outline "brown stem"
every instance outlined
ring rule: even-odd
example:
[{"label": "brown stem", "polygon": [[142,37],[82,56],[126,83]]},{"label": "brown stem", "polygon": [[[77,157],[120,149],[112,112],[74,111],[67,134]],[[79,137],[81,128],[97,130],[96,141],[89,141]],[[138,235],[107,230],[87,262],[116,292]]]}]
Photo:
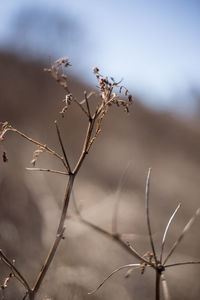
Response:
[{"label": "brown stem", "polygon": [[58,137],[61,148],[64,156],[67,167],[69,173],[71,173],[71,169],[66,153],[62,140],[59,128],[56,120],[55,123],[55,124]]},{"label": "brown stem", "polygon": [[84,160],[86,155],[88,152],[88,148],[91,138],[95,122],[96,118],[92,118],[90,119],[89,120],[89,124],[87,130],[86,136],[85,139],[83,149],[77,164],[74,169],[73,174],[76,175],[80,168]]},{"label": "brown stem", "polygon": [[65,229],[64,224],[68,207],[69,203],[70,196],[72,191],[73,183],[74,183],[75,175],[71,174],[69,177],[69,181],[68,182],[66,191],[64,199],[62,211],[60,221],[58,226],[56,238],[50,250],[48,255],[40,272],[37,278],[33,288],[32,290],[34,295],[35,295],[40,287],[43,280],[55,255],[57,249],[60,242],[63,237],[63,234]]},{"label": "brown stem", "polygon": [[85,90],[84,95],[87,107],[88,113],[89,118],[91,118],[91,113],[88,99],[87,93]]},{"label": "brown stem", "polygon": [[72,173],[70,176],[69,174],[69,179],[65,195],[63,205],[61,216],[59,224],[57,231],[57,234],[60,234],[64,226],[64,224],[69,203],[70,198],[75,177],[74,173],[73,175]]},{"label": "brown stem", "polygon": [[160,300],[160,284],[161,276],[162,272],[161,274],[160,270],[157,269],[156,272],[156,278],[155,293],[155,300]]},{"label": "brown stem", "polygon": [[26,289],[30,299],[31,299],[32,292],[30,288],[28,283],[20,272],[10,261],[2,251],[1,249],[0,252],[0,259],[10,268],[17,280],[23,284]]},{"label": "brown stem", "polygon": [[88,152],[88,146],[91,138],[92,132],[94,127],[95,119],[89,119],[89,123],[82,152],[80,156],[79,160],[73,172],[69,174],[69,178],[63,203],[62,211],[57,231],[57,235],[55,240],[51,248],[42,268],[37,278],[33,288],[32,291],[33,295],[31,300],[32,300],[39,289],[45,276],[54,257],[57,249],[60,242],[63,237],[63,234],[65,229],[64,224],[66,217],[68,207],[70,198],[72,191],[74,181],[77,174],[84,160],[86,155]]},{"label": "brown stem", "polygon": [[39,142],[29,137],[23,133],[14,128],[10,126],[7,131],[12,131],[18,134],[22,137],[42,148],[48,153],[55,156],[62,161],[62,162],[66,169],[67,167],[67,166],[63,158],[63,157],[58,154],[53,150],[51,149],[46,145],[42,144]]},{"label": "brown stem", "polygon": [[146,264],[152,266],[150,267],[156,268],[154,264],[148,261],[137,252],[130,244],[126,242],[121,238],[119,234],[112,233],[86,220],[82,217],[80,213],[79,212],[79,216],[78,216],[80,221],[85,224],[97,231],[101,233],[109,238],[113,239],[115,241],[124,249],[130,254],[137,258],[140,262],[141,261]]},{"label": "brown stem", "polygon": [[45,276],[48,269],[54,257],[58,246],[60,242],[63,237],[63,235],[65,228],[63,228],[63,230],[59,233],[61,234],[57,234],[56,238],[52,246],[41,270],[37,278],[33,288],[32,290],[33,296],[33,300],[35,295],[39,289]]}]

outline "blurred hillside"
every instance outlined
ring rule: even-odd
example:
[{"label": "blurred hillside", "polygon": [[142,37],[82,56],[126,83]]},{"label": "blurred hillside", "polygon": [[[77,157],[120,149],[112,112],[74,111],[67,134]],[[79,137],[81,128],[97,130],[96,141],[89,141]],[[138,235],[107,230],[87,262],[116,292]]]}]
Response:
[{"label": "blurred hillside", "polygon": [[[169,218],[180,201],[182,206],[170,230],[166,249],[170,247],[188,220],[199,206],[200,188],[199,184],[200,180],[199,170],[200,166],[200,132],[197,126],[179,120],[167,113],[157,113],[142,106],[139,101],[135,101],[129,116],[119,109],[111,109],[105,120],[102,132],[98,138],[81,171],[75,185],[74,196],[88,219],[110,230],[113,210],[117,197],[120,197],[119,221],[118,225],[121,232],[134,234],[127,238],[142,254],[149,250],[144,209],[144,198],[145,182],[148,168],[152,166],[151,191],[151,218],[156,246],[160,246],[162,234]],[[16,264],[28,278],[32,282],[40,268],[55,233],[60,208],[65,189],[66,179],[59,175],[27,172],[24,167],[29,167],[35,147],[11,132],[1,146],[1,152],[6,151],[9,163],[0,162],[0,248],[10,257],[16,259]],[[29,136],[60,151],[53,120],[58,119],[70,160],[75,162],[80,153],[87,122],[76,106],[70,108],[63,120],[58,113],[63,105],[62,100],[65,96],[64,92],[50,76],[43,71],[43,62],[30,62],[21,60],[14,56],[1,53],[0,58],[0,121],[6,121]],[[69,299],[152,299],[154,283],[150,272],[141,277],[139,271],[125,281],[122,273],[116,275],[95,296],[88,296],[87,292],[96,286],[110,271],[124,264],[133,262],[133,258],[127,255],[118,245],[76,221],[68,221],[69,229],[43,285],[40,297],[48,296],[54,299],[66,299],[66,292]],[[200,274],[200,267],[178,267],[167,273],[172,299],[197,299],[200,291],[197,278]],[[199,221],[198,219],[177,250],[171,261],[179,261],[200,259]],[[79,80],[70,76],[70,88],[78,98],[82,99],[84,90],[90,91],[92,87],[87,87]],[[40,158],[37,165],[42,167],[62,169],[61,165],[44,153]],[[6,269],[0,263],[0,281],[5,277]],[[13,299],[14,287],[7,290],[6,299]]]}]

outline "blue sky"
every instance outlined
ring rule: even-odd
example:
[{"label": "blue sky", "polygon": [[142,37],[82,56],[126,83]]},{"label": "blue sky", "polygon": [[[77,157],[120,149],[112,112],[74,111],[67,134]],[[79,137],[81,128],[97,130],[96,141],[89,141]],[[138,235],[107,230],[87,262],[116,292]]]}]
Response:
[{"label": "blue sky", "polygon": [[[73,20],[80,28],[82,42],[76,44],[76,33],[72,37],[74,45],[70,51],[74,68],[80,75],[84,75],[84,80],[92,80],[91,68],[96,65],[106,74],[109,74],[117,79],[124,78],[124,84],[129,87],[132,92],[142,97],[147,105],[160,108],[168,108],[180,110],[191,109],[192,104],[190,92],[192,88],[200,89],[200,62],[199,58],[200,48],[200,1],[188,0],[119,0],[102,1],[90,0],[78,1],[56,0],[7,0],[1,4],[0,16],[1,20],[0,27],[0,45],[3,45],[9,36],[9,32],[13,30],[13,20],[21,10],[38,6],[48,11],[59,11]],[[51,55],[56,57],[68,55],[68,47],[64,39],[51,47],[47,47],[44,52],[47,57]],[[42,36],[41,41],[42,48],[48,40],[48,36]]]}]

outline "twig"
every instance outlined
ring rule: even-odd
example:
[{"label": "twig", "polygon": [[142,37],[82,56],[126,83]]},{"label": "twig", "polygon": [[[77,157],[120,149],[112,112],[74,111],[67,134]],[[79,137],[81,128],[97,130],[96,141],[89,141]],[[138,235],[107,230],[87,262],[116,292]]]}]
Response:
[{"label": "twig", "polygon": [[200,213],[200,208],[199,208],[194,215],[189,221],[184,228],[182,232],[170,250],[163,263],[163,265],[165,265],[167,261],[170,257],[183,238],[186,233],[188,232],[195,220],[198,216]]},{"label": "twig", "polygon": [[88,92],[84,91],[84,95],[87,108],[88,112],[88,115],[91,120],[92,117],[89,104],[87,93]]},{"label": "twig", "polygon": [[193,261],[190,261],[188,262],[175,263],[173,264],[165,265],[165,268],[177,266],[188,265],[196,264],[200,264],[200,261],[195,261],[197,262]]},{"label": "twig", "polygon": [[50,169],[38,168],[26,168],[26,170],[31,171],[41,171],[54,173],[64,175],[70,175],[68,173],[60,171]]},{"label": "twig", "polygon": [[162,262],[162,257],[165,244],[165,242],[168,230],[172,221],[181,205],[182,204],[179,204],[173,213],[168,222],[164,232],[162,241],[161,250],[160,258],[160,262]]},{"label": "twig", "polygon": [[146,181],[146,190],[145,194],[146,198],[146,210],[147,224],[148,232],[151,246],[154,257],[156,263],[157,265],[157,260],[154,244],[152,236],[152,234],[150,222],[149,206],[150,194],[150,180],[151,172],[151,168],[149,168],[149,169]]},{"label": "twig", "polygon": [[119,234],[115,234],[108,231],[90,222],[83,218],[81,214],[77,216],[79,217],[78,218],[81,222],[97,231],[103,234],[109,238],[113,239],[123,248],[130,254],[134,256],[140,261],[148,265],[151,265],[155,270],[155,265],[147,260],[138,253],[130,244],[131,243],[126,242],[123,240],[121,238]]},{"label": "twig", "polygon": [[52,247],[40,272],[33,287],[32,292],[34,296],[33,297],[34,300],[34,297],[40,287],[41,284],[52,261],[54,257],[59,244],[61,240],[62,238],[63,240],[63,234],[65,230],[64,226],[58,235],[57,233],[57,235],[56,238]]},{"label": "twig", "polygon": [[73,98],[74,102],[79,106],[84,113],[84,115],[85,113],[88,118],[89,116],[89,114],[88,113],[78,100],[74,97]]},{"label": "twig", "polygon": [[154,265],[151,261],[147,260],[138,253],[130,244],[131,243],[127,243],[127,245],[130,249],[132,251],[132,255],[136,258],[144,263],[146,264],[144,265],[148,265],[150,266],[156,270],[156,268],[155,263]]},{"label": "twig", "polygon": [[1,137],[1,139],[3,139],[3,135],[8,131],[11,131],[16,133],[27,140],[34,144],[35,144],[41,148],[42,149],[43,149],[48,153],[55,156],[62,161],[62,162],[66,169],[67,167],[67,166],[64,160],[61,156],[51,149],[46,145],[42,144],[39,142],[29,137],[23,133],[9,125],[7,125],[7,127],[4,131],[4,132]]},{"label": "twig", "polygon": [[66,153],[62,140],[59,128],[56,120],[55,119],[55,124],[58,137],[61,147],[63,153],[67,166],[67,167],[69,174],[71,173],[71,169]]},{"label": "twig", "polygon": [[21,273],[14,265],[6,256],[2,251],[0,248],[0,257],[3,262],[7,265],[8,265],[8,266],[15,275],[18,280],[22,283],[28,292],[29,293],[31,294],[31,290],[28,283]]},{"label": "twig", "polygon": [[137,269],[141,267],[141,264],[127,264],[129,265],[125,265],[120,267],[116,269],[107,276],[97,287],[97,288],[87,294],[91,295],[94,294],[106,281],[116,273],[121,270],[127,268]]},{"label": "twig", "polygon": [[93,118],[89,120],[89,122],[84,143],[83,147],[82,152],[76,165],[74,169],[73,173],[75,176],[78,172],[85,158],[85,157],[88,153],[88,148],[92,134],[95,122],[95,119]]}]

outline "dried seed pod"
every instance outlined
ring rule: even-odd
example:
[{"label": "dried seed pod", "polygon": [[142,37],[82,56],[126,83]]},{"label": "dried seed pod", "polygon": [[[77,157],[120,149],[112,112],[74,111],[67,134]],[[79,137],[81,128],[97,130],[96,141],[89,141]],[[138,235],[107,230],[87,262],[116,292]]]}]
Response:
[{"label": "dried seed pod", "polygon": [[2,159],[4,163],[8,162],[8,160],[6,152],[4,151],[2,154]]}]

